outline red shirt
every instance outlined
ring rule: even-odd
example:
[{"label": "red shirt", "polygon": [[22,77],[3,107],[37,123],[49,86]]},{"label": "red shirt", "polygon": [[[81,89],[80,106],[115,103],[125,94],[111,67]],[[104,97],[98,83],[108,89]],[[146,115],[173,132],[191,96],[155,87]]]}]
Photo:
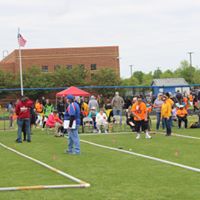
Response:
[{"label": "red shirt", "polygon": [[30,117],[30,108],[32,107],[33,103],[31,100],[28,100],[24,101],[19,101],[16,106],[16,110],[15,108],[16,114],[17,114],[19,119],[31,118]]}]

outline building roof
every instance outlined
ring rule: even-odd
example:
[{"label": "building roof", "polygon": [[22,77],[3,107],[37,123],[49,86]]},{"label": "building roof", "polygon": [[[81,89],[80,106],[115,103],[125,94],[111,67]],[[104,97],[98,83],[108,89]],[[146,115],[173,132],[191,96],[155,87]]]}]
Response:
[{"label": "building roof", "polygon": [[155,86],[174,86],[179,85],[177,86],[184,85],[189,85],[185,80],[184,78],[166,78],[162,79],[153,79],[152,84],[150,85]]}]

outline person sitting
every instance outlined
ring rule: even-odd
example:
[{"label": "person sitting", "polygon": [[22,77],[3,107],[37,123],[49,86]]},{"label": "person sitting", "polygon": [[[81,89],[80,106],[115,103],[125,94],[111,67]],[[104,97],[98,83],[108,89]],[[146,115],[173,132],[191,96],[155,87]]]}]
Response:
[{"label": "person sitting", "polygon": [[134,117],[131,110],[131,106],[130,105],[128,109],[126,109],[126,124],[129,125],[132,131],[135,131],[135,128]]},{"label": "person sitting", "polygon": [[185,124],[185,128],[187,128],[188,121],[187,118],[187,114],[188,114],[186,109],[185,109],[184,105],[180,105],[176,112],[176,113],[178,120],[178,128],[182,128],[181,127],[182,120]]},{"label": "person sitting", "polygon": [[96,116],[96,124],[98,131],[98,133],[101,133],[101,126],[105,127],[104,128],[105,133],[109,133],[107,132],[108,126],[107,117],[105,112],[104,111],[102,107],[100,110],[100,111]]},{"label": "person sitting", "polygon": [[49,116],[46,122],[46,126],[50,128],[55,128],[55,136],[62,136],[63,134],[61,133],[61,129],[63,122],[59,117],[58,115],[58,111],[54,110]]},{"label": "person sitting", "polygon": [[96,111],[96,107],[92,107],[88,115],[88,117],[92,119],[93,121],[94,128],[94,132],[98,131],[97,130],[96,123],[96,116],[98,112]]}]

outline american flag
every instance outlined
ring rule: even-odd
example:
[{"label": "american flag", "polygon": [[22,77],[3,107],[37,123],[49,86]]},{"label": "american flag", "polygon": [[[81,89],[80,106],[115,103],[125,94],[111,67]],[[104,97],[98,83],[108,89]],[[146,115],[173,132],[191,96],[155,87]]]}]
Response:
[{"label": "american flag", "polygon": [[20,33],[18,33],[18,40],[19,46],[24,47],[27,41],[24,39]]}]

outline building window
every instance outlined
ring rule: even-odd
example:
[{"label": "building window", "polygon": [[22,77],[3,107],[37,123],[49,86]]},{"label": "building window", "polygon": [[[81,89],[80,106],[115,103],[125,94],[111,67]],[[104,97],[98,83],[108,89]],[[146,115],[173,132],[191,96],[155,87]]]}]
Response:
[{"label": "building window", "polygon": [[43,71],[41,72],[48,72],[48,66],[42,66],[41,70]]},{"label": "building window", "polygon": [[69,65],[66,65],[66,69],[69,69],[67,70],[72,69],[72,65],[71,64],[67,64]]},{"label": "building window", "polygon": [[96,64],[91,64],[91,70],[96,70],[97,68]]},{"label": "building window", "polygon": [[59,70],[61,66],[59,65],[54,65],[54,71],[58,70],[58,68]]}]

